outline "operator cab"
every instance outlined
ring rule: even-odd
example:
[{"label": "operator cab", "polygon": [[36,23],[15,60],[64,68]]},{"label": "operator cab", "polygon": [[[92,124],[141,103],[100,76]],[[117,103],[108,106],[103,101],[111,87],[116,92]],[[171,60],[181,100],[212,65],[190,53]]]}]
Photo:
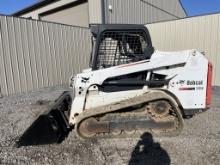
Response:
[{"label": "operator cab", "polygon": [[91,54],[90,67],[94,70],[102,69],[111,67],[123,64],[126,64],[143,60],[150,59],[154,51],[149,33],[147,29],[144,25],[137,25],[129,24],[125,25],[117,24],[97,24],[93,25],[90,25],[92,36],[92,40],[93,50]]}]

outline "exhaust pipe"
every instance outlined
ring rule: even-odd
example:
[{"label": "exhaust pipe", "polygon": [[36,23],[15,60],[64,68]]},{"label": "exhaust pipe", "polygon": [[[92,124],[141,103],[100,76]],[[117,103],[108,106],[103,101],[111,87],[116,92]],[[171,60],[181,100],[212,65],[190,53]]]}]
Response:
[{"label": "exhaust pipe", "polygon": [[66,91],[58,98],[48,111],[45,112],[38,117],[29,128],[25,131],[16,144],[17,147],[33,145],[40,145],[56,143],[61,143],[68,135],[72,128],[68,123],[69,113],[71,107],[72,99],[71,94],[67,91]]}]

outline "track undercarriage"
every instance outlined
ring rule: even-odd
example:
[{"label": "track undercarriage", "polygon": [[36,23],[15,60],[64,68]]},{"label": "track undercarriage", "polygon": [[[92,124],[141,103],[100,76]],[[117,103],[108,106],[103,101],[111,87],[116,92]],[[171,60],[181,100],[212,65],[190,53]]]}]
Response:
[{"label": "track undercarriage", "polygon": [[[133,102],[134,105],[119,109],[114,110],[114,106],[109,106],[112,108],[106,108],[108,112],[104,113],[97,113],[98,110],[88,110],[87,115],[81,118],[77,125],[76,130],[79,136],[83,138],[103,138],[126,137],[139,137],[145,132],[149,132],[157,136],[172,136],[177,135],[181,132],[183,125],[183,121],[180,110],[177,106],[168,99],[164,97],[160,99],[145,101],[144,99],[143,102],[139,101],[135,98],[134,100],[127,100],[127,102]],[[91,112],[96,112],[96,114],[89,113]],[[135,104],[136,101],[141,103]],[[105,111],[103,107],[99,109],[102,109]],[[151,93],[148,94],[151,96]],[[126,105],[126,103],[123,104]]]}]

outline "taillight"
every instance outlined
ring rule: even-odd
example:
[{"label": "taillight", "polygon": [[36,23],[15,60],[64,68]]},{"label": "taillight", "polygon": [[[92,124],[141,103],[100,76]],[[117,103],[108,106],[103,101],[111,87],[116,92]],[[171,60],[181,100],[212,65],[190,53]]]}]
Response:
[{"label": "taillight", "polygon": [[206,107],[209,107],[211,103],[212,93],[212,65],[209,61],[208,66],[207,82],[206,97]]}]

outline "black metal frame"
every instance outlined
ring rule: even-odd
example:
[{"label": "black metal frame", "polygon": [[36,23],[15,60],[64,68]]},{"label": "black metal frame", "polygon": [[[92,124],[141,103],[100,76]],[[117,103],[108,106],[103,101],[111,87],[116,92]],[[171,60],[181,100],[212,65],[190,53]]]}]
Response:
[{"label": "black metal frame", "polygon": [[94,57],[92,63],[92,67],[91,65],[92,70],[96,70],[98,69],[96,64],[97,64],[99,50],[100,44],[102,40],[101,36],[102,38],[103,33],[110,31],[120,31],[124,32],[137,31],[142,31],[145,36],[147,44],[147,49],[149,49],[149,53],[150,55],[153,53],[154,49],[152,45],[152,44],[149,32],[147,28],[143,25],[127,24],[93,24],[91,25],[90,26],[91,32],[96,39],[96,44],[95,44],[93,49],[94,53]]}]

